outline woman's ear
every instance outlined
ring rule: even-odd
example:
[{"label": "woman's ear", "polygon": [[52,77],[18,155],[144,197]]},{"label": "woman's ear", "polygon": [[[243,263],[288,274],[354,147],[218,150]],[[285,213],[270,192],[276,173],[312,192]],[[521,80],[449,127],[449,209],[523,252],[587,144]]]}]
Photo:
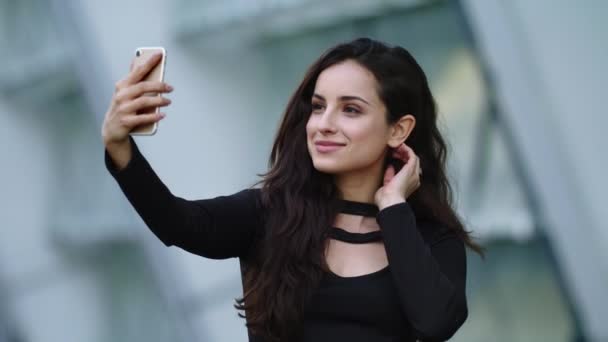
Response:
[{"label": "woman's ear", "polygon": [[411,133],[415,126],[416,122],[415,117],[410,114],[406,114],[399,119],[396,123],[392,124],[390,130],[389,135],[389,139],[387,143],[391,148],[395,148],[399,146],[404,143],[404,142]]}]

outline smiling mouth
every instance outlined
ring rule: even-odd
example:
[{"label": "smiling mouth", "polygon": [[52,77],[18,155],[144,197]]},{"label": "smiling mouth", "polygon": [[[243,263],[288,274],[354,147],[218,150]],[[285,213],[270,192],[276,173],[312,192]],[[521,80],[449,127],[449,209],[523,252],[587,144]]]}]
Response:
[{"label": "smiling mouth", "polygon": [[323,153],[328,153],[336,151],[344,147],[344,145],[334,144],[326,144],[328,145],[320,144],[315,144],[315,147],[318,152]]}]

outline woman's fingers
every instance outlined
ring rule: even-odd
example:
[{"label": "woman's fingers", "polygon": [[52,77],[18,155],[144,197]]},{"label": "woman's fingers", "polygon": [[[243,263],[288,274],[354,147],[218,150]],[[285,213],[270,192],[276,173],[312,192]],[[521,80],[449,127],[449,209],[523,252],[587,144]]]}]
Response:
[{"label": "woman's fingers", "polygon": [[413,154],[413,150],[410,148],[404,143],[400,145],[395,149],[394,150],[394,154],[396,158],[400,159],[406,163],[407,163],[409,159],[411,154]]},{"label": "woman's fingers", "polygon": [[383,182],[384,185],[388,184],[393,178],[395,175],[395,168],[393,167],[394,166],[389,164],[385,172]]},{"label": "woman's fingers", "polygon": [[138,60],[134,59],[131,62],[128,75],[123,79],[115,83],[115,89],[110,106],[106,112],[102,129],[102,135],[105,143],[118,142],[124,142],[129,133],[134,127],[159,121],[164,117],[164,113],[156,113],[136,114],[143,109],[150,108],[152,109],[169,105],[172,101],[159,95],[173,90],[168,84],[163,82],[149,81],[142,81],[145,76],[161,61],[162,54],[158,53],[153,55],[138,66]]},{"label": "woman's fingers", "polygon": [[159,121],[165,117],[165,113],[152,113],[150,114],[142,114],[138,115],[124,116],[120,118],[120,123],[125,126],[131,129],[137,126],[154,122]]},{"label": "woman's fingers", "polygon": [[115,98],[118,103],[124,102],[140,96],[146,93],[167,93],[172,91],[173,89],[170,85],[164,82],[152,81],[143,81],[125,88],[121,90],[117,93]]},{"label": "woman's fingers", "polygon": [[170,99],[159,96],[142,96],[128,102],[121,106],[120,111],[124,113],[135,113],[139,110],[144,108],[155,107],[167,106],[171,103]]},{"label": "woman's fingers", "polygon": [[415,174],[415,178],[417,181],[417,186],[420,186],[421,182],[420,176],[421,176],[420,160],[417,156],[416,161],[416,167],[414,171],[415,171],[414,176]]},{"label": "woman's fingers", "polygon": [[403,144],[397,147],[392,149],[392,155],[393,157],[401,160],[406,161],[405,159],[406,155],[404,153],[403,148]]},{"label": "woman's fingers", "polygon": [[412,175],[418,179],[418,181],[420,180],[421,170],[419,157],[416,155],[412,148],[411,148],[404,143],[394,149],[393,148],[392,157],[401,160],[405,163],[402,169],[409,169],[409,172],[404,172]]},{"label": "woman's fingers", "polygon": [[416,154],[414,152],[411,148],[404,144],[401,144],[400,146],[394,149],[393,150],[392,155],[393,157],[403,161],[406,165],[408,163],[410,159],[417,158]]},{"label": "woman's fingers", "polygon": [[152,69],[161,59],[162,53],[157,53],[152,55],[149,59],[142,64],[132,69],[127,77],[124,81],[123,86],[128,86],[136,83],[140,81],[145,75],[149,73]]}]

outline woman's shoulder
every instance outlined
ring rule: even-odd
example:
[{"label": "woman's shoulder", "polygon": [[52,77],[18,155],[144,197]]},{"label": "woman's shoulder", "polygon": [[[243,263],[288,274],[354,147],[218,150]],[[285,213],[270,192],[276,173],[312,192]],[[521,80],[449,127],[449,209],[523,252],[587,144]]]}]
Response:
[{"label": "woman's shoulder", "polygon": [[261,189],[259,188],[245,188],[238,191],[232,195],[230,196],[235,196],[235,197],[244,199],[245,200],[253,200],[258,201],[260,197],[261,193]]},{"label": "woman's shoulder", "polygon": [[261,189],[255,188],[249,187],[251,188],[243,188],[232,193],[227,195],[222,195],[215,198],[219,198],[228,199],[235,202],[252,203],[256,203],[260,201]]},{"label": "woman's shoulder", "polygon": [[239,204],[245,206],[251,210],[255,210],[258,214],[262,214],[263,209],[261,197],[261,188],[245,188],[229,195],[221,196],[219,197],[230,201],[234,204]]},{"label": "woman's shoulder", "polygon": [[263,208],[262,205],[261,194],[261,189],[259,188],[244,188],[246,189],[242,189],[239,193],[245,199],[252,202],[259,211],[261,212]]}]

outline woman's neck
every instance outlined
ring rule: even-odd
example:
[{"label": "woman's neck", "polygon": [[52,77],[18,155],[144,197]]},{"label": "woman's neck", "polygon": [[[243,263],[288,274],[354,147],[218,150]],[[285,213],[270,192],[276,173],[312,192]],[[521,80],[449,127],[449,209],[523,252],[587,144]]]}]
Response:
[{"label": "woman's neck", "polygon": [[335,183],[342,195],[342,199],[358,202],[375,204],[375,193],[381,185],[383,175],[379,176],[382,164],[378,164],[366,169],[353,171],[336,175],[334,176]]}]

